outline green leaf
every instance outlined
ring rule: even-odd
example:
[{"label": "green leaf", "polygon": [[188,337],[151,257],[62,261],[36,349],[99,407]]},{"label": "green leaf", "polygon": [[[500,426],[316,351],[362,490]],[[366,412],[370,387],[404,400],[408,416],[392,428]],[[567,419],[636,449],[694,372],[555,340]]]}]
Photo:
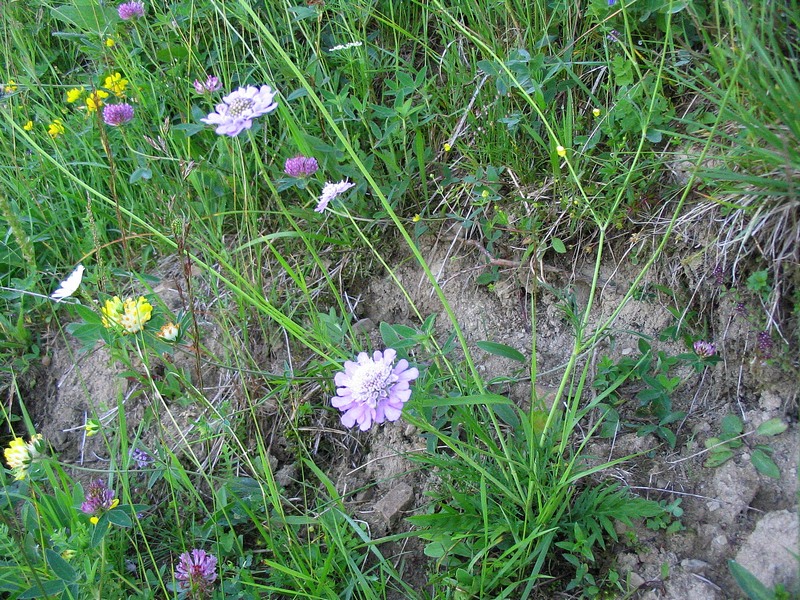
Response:
[{"label": "green leaf", "polygon": [[564,242],[559,238],[552,238],[551,243],[552,246],[555,251],[560,254],[563,254],[567,252]]},{"label": "green leaf", "polygon": [[139,167],[130,175],[129,179],[129,183],[134,183],[140,180],[148,180],[152,179],[153,174],[149,168],[143,167]]},{"label": "green leaf", "polygon": [[756,430],[756,435],[769,436],[774,436],[784,432],[789,426],[782,420],[778,418],[773,418],[761,424]]},{"label": "green leaf", "polygon": [[491,354],[514,360],[525,364],[527,361],[526,357],[519,351],[509,346],[499,343],[487,341],[476,341],[476,346],[482,350]]},{"label": "green leaf", "polygon": [[94,548],[99,546],[105,537],[109,529],[108,512],[99,519],[98,523],[94,525],[94,529],[91,537],[90,546]]},{"label": "green leaf", "polygon": [[418,400],[418,406],[423,407],[463,406],[478,405],[509,405],[514,403],[510,400],[502,395],[488,393],[476,395],[451,397],[429,397]]},{"label": "green leaf", "polygon": [[775,600],[776,596],[748,570],[733,560],[728,560],[728,567],[733,577],[739,586],[747,595],[750,600]]},{"label": "green leaf", "polygon": [[774,479],[780,479],[780,470],[772,459],[767,453],[760,449],[755,449],[751,455],[751,462],[758,472]]},{"label": "green leaf", "polygon": [[61,579],[42,581],[40,585],[35,585],[29,588],[17,597],[20,600],[28,600],[38,598],[45,598],[56,594],[64,590],[67,584]]},{"label": "green leaf", "polygon": [[66,583],[70,583],[77,580],[77,574],[74,568],[56,552],[51,549],[46,549],[45,553],[48,565],[49,565],[55,575]]},{"label": "green leaf", "polygon": [[721,426],[723,434],[731,435],[737,435],[742,433],[744,429],[744,425],[741,418],[738,415],[730,414],[725,416],[722,420]]},{"label": "green leaf", "polygon": [[111,6],[100,7],[96,0],[73,0],[72,4],[52,8],[51,12],[53,17],[64,22],[68,23],[85,32],[100,34],[104,33],[112,23],[119,20],[116,9]]},{"label": "green leaf", "polygon": [[123,510],[118,508],[110,511],[103,516],[107,516],[109,522],[115,525],[122,527],[131,527],[133,523],[130,516]]},{"label": "green leaf", "polygon": [[725,448],[724,445],[710,452],[709,456],[704,463],[704,466],[708,468],[715,468],[720,466],[729,460],[734,456],[734,452]]}]

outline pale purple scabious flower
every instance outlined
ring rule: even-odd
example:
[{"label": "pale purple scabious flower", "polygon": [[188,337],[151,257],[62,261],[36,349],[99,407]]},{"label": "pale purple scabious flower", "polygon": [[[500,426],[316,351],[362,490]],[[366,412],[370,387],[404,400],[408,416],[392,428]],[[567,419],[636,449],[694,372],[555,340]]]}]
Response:
[{"label": "pale purple scabious flower", "polygon": [[265,84],[259,88],[252,86],[241,87],[223,98],[223,102],[216,106],[216,110],[201,121],[207,124],[215,125],[217,134],[235,137],[245,129],[250,129],[253,119],[268,113],[276,109],[278,104],[273,100],[277,93]]},{"label": "pale purple scabious flower", "polygon": [[150,466],[153,462],[153,458],[146,452],[138,448],[134,448],[130,450],[129,455],[131,460],[136,463],[137,467],[140,469],[144,469]]},{"label": "pale purple scabious flower", "polygon": [[338,394],[331,399],[332,405],[343,412],[342,423],[347,427],[352,427],[357,422],[361,431],[369,429],[373,423],[382,423],[386,420],[395,422],[401,415],[403,406],[409,399],[411,394],[410,383],[420,375],[418,369],[409,366],[407,360],[402,359],[393,365],[397,352],[390,348],[383,352],[375,351],[371,359],[365,351],[359,354],[356,362],[346,361],[344,365],[345,369],[335,375],[334,380]]},{"label": "pale purple scabious flower", "polygon": [[285,160],[284,171],[289,176],[297,178],[308,177],[317,172],[318,168],[318,163],[316,158],[299,155]]},{"label": "pale purple scabious flower", "polygon": [[221,84],[217,76],[208,76],[204,83],[196,79],[193,84],[196,91],[201,94],[214,92],[221,89]]},{"label": "pale purple scabious flower", "polygon": [[127,21],[136,18],[144,17],[144,3],[140,1],[131,1],[123,3],[118,6],[118,14],[121,19]]},{"label": "pale purple scabious flower", "polygon": [[337,183],[327,182],[324,186],[316,207],[315,212],[322,213],[327,207],[330,201],[349,189],[355,186],[355,184],[350,182],[345,179]]},{"label": "pale purple scabious flower", "polygon": [[699,340],[693,343],[693,348],[696,355],[701,358],[709,358],[713,357],[716,353],[716,347],[713,343],[701,340]]},{"label": "pale purple scabious flower", "polygon": [[211,585],[217,578],[216,568],[217,564],[217,558],[201,549],[194,549],[189,552],[182,553],[179,557],[179,561],[174,573],[175,579],[179,581],[181,589],[189,589],[193,595],[200,596],[205,595],[209,590]]},{"label": "pale purple scabious flower", "polygon": [[103,109],[103,119],[106,124],[110,126],[120,126],[132,120],[134,115],[134,109],[130,104],[124,103],[118,104],[107,104]]},{"label": "pale purple scabious flower", "polygon": [[89,515],[95,515],[115,507],[118,502],[115,498],[114,490],[110,490],[102,479],[97,479],[89,484],[85,494],[85,500],[81,505],[81,511]]}]

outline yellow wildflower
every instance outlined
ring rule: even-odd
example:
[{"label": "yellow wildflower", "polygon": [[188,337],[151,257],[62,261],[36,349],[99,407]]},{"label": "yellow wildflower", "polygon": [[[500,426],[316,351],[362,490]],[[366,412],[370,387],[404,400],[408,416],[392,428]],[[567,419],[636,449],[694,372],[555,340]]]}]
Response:
[{"label": "yellow wildflower", "polygon": [[91,419],[85,424],[84,428],[86,432],[86,437],[91,437],[95,435],[100,431],[101,427],[100,422],[96,419]]},{"label": "yellow wildflower", "polygon": [[54,119],[50,124],[48,128],[48,134],[54,139],[58,136],[65,133],[65,129],[61,120],[62,119]]},{"label": "yellow wildflower", "polygon": [[26,131],[30,131],[33,129],[34,125],[32,121],[30,120],[29,120],[23,125],[23,129]]},{"label": "yellow wildflower", "polygon": [[112,92],[116,96],[120,98],[125,97],[125,90],[129,83],[127,79],[122,78],[121,74],[117,72],[112,75],[106,77],[104,81],[103,87]]},{"label": "yellow wildflower", "polygon": [[566,156],[566,150],[562,145],[558,145],[556,148],[556,152],[558,156],[562,158]]},{"label": "yellow wildflower", "polygon": [[84,90],[80,88],[73,88],[68,90],[66,99],[67,103],[73,103],[77,101],[83,94]]},{"label": "yellow wildflower", "polygon": [[445,143],[444,146],[444,151],[446,152],[450,152],[452,148],[451,144],[447,143]]},{"label": "yellow wildflower", "polygon": [[112,328],[118,326],[120,323],[119,317],[124,313],[124,305],[122,301],[118,296],[115,296],[111,299],[107,300],[101,310],[102,318],[102,324],[107,328]]},{"label": "yellow wildflower", "polygon": [[3,88],[4,93],[8,93],[17,91],[18,87],[14,80],[10,78]]},{"label": "yellow wildflower", "polygon": [[601,114],[601,110],[598,108],[594,108],[592,112],[593,116],[595,117],[599,117]]},{"label": "yellow wildflower", "polygon": [[171,342],[175,341],[179,334],[179,330],[178,326],[171,322],[170,322],[163,325],[157,335],[160,338],[166,341]]},{"label": "yellow wildflower", "polygon": [[104,99],[108,98],[109,94],[102,90],[96,90],[91,93],[86,99],[85,107],[90,114],[98,110],[103,104]]},{"label": "yellow wildflower", "polygon": [[151,319],[153,307],[144,297],[140,297],[136,300],[129,298],[123,302],[117,295],[111,299],[106,301],[105,306],[101,309],[103,325],[107,328],[112,328],[121,326],[125,333],[136,333],[140,331],[144,328],[145,323]]},{"label": "yellow wildflower", "polygon": [[105,45],[110,48],[114,46],[116,42],[115,41],[113,38],[110,37],[105,40]]},{"label": "yellow wildflower", "polygon": [[413,222],[419,222],[421,219],[422,218],[420,214],[415,214],[413,218],[412,219]]},{"label": "yellow wildflower", "polygon": [[23,438],[15,438],[9,443],[8,447],[4,450],[4,454],[7,464],[14,474],[16,480],[23,480],[27,475],[28,470],[31,464],[40,454],[39,446],[42,439],[41,434],[36,434],[31,437],[27,444]]}]

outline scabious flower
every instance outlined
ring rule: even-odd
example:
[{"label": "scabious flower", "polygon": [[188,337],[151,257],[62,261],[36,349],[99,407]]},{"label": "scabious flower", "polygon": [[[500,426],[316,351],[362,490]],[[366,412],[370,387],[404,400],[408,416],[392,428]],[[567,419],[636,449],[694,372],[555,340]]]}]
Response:
[{"label": "scabious flower", "polygon": [[22,480],[26,478],[31,463],[41,455],[42,434],[35,434],[30,439],[26,444],[23,438],[15,437],[4,451],[4,456],[9,467],[14,475],[15,480]]},{"label": "scabious flower", "polygon": [[89,94],[85,102],[85,107],[88,113],[92,113],[97,111],[104,104],[104,100],[109,97],[109,93],[102,90],[95,90]]},{"label": "scabious flower", "polygon": [[204,82],[202,82],[196,78],[193,84],[196,91],[201,94],[209,93],[217,91],[221,88],[221,84],[218,77],[209,75]]},{"label": "scabious flower", "polygon": [[132,1],[123,3],[118,6],[118,12],[119,18],[126,21],[132,19],[144,17],[144,3],[140,1]]},{"label": "scabious flower", "polygon": [[289,176],[297,178],[308,177],[316,173],[319,167],[316,159],[312,157],[307,157],[300,155],[285,160],[284,171]]},{"label": "scabious flower", "polygon": [[331,401],[333,406],[343,412],[342,423],[348,428],[357,423],[362,431],[369,429],[373,423],[382,423],[386,420],[395,421],[400,417],[404,403],[408,401],[411,394],[410,383],[419,376],[418,368],[409,367],[408,360],[402,359],[395,365],[396,351],[390,348],[383,351],[375,351],[371,359],[365,351],[359,354],[356,362],[346,361],[344,365],[345,369],[335,375],[334,381],[338,391]]},{"label": "scabious flower", "polygon": [[716,355],[716,347],[713,343],[701,340],[699,340],[693,343],[693,348],[696,355],[701,358],[710,358]]},{"label": "scabious flower", "polygon": [[179,557],[179,561],[174,573],[175,578],[182,589],[189,590],[191,595],[195,597],[202,597],[209,592],[212,584],[217,578],[216,568],[217,564],[217,557],[200,549],[194,549],[189,552],[182,553]]},{"label": "scabious flower", "polygon": [[134,115],[134,109],[130,104],[124,103],[118,104],[110,104],[105,106],[103,110],[103,119],[106,124],[110,126],[120,126],[132,120]]},{"label": "scabious flower", "polygon": [[125,97],[125,91],[129,83],[129,80],[123,78],[120,73],[116,72],[115,73],[106,77],[104,81],[103,87],[111,92],[119,98]]},{"label": "scabious flower", "polygon": [[65,134],[65,129],[61,120],[62,119],[54,119],[48,127],[48,133],[50,137],[54,139],[60,135]]},{"label": "scabious flower", "polygon": [[114,508],[119,504],[119,500],[115,498],[115,492],[108,488],[104,480],[98,479],[89,484],[85,495],[85,499],[80,508],[83,513],[90,515],[90,521],[95,524],[99,521],[100,516],[105,512]]},{"label": "scabious flower", "polygon": [[144,469],[150,466],[155,460],[145,451],[138,448],[132,448],[129,453],[130,459],[136,463],[137,468]]},{"label": "scabious flower", "polygon": [[144,297],[140,297],[136,300],[129,298],[123,302],[117,295],[111,299],[106,301],[105,305],[101,310],[103,325],[107,328],[123,327],[124,333],[136,333],[140,331],[144,328],[145,323],[151,319],[153,307]]},{"label": "scabious flower", "polygon": [[246,129],[250,129],[253,119],[273,111],[277,108],[277,102],[273,101],[278,91],[273,90],[267,85],[263,85],[259,88],[254,86],[241,87],[223,98],[223,102],[217,105],[215,111],[200,120],[207,124],[216,126],[215,132],[220,135],[227,135],[233,138]]},{"label": "scabious flower", "polygon": [[356,185],[355,184],[346,180],[346,179],[336,183],[327,182],[324,186],[316,207],[315,212],[322,213],[327,207],[330,201]]}]

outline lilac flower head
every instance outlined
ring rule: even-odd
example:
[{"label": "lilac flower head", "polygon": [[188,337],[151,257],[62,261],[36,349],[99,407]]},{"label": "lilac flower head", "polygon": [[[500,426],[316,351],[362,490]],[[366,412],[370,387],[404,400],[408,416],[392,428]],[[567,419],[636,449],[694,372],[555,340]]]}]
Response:
[{"label": "lilac flower head", "polygon": [[130,104],[124,103],[118,104],[107,104],[103,109],[103,119],[106,124],[110,126],[120,126],[132,120],[134,115],[134,109]]},{"label": "lilac flower head", "polygon": [[317,172],[318,168],[318,163],[316,158],[299,155],[285,160],[284,171],[289,176],[297,178],[308,177]]},{"label": "lilac flower head", "polygon": [[326,209],[330,201],[349,189],[355,186],[355,184],[350,182],[345,179],[337,183],[326,182],[318,201],[315,211],[321,213]]},{"label": "lilac flower head", "polygon": [[130,450],[129,455],[131,460],[136,463],[137,467],[140,469],[144,469],[150,466],[153,462],[153,458],[146,452],[138,448],[134,448]]},{"label": "lilac flower head", "polygon": [[115,507],[119,503],[115,498],[115,492],[108,488],[105,482],[101,479],[97,479],[89,484],[85,494],[85,500],[81,505],[81,511],[86,514],[94,516]]},{"label": "lilac flower head", "polygon": [[136,18],[144,17],[144,3],[140,1],[131,1],[123,3],[118,6],[118,14],[120,19],[127,21]]},{"label": "lilac flower head", "polygon": [[220,135],[227,135],[233,138],[246,129],[250,129],[253,119],[273,111],[277,108],[277,103],[273,100],[277,93],[265,84],[259,88],[252,86],[241,87],[223,98],[223,102],[217,105],[215,112],[210,113],[206,118],[200,120],[205,123],[216,126],[216,133]]},{"label": "lilac flower head", "polygon": [[418,369],[410,367],[406,359],[401,359],[395,366],[396,350],[389,348],[383,352],[375,351],[371,359],[365,351],[359,354],[356,362],[346,361],[344,371],[338,372],[334,378],[338,394],[331,399],[332,405],[343,412],[342,423],[349,428],[357,422],[361,431],[369,429],[373,423],[382,423],[386,420],[395,421],[400,417],[404,403],[408,401],[411,394],[410,383],[420,375]]},{"label": "lilac flower head", "polygon": [[701,340],[699,340],[693,343],[693,348],[696,355],[701,358],[709,358],[713,357],[716,353],[716,347],[713,343]]},{"label": "lilac flower head", "polygon": [[620,32],[615,29],[614,28],[607,36],[607,38],[610,42],[615,43],[619,43],[621,38],[621,36]]},{"label": "lilac flower head", "polygon": [[196,91],[201,94],[214,92],[221,89],[221,84],[218,77],[209,75],[204,83],[196,79],[193,84]]},{"label": "lilac flower head", "polygon": [[757,348],[758,346],[758,351],[762,358],[766,360],[772,358],[772,351],[774,344],[770,332],[765,330],[759,333],[757,337],[758,341]]},{"label": "lilac flower head", "polygon": [[182,589],[188,589],[200,597],[208,592],[212,583],[216,580],[217,576],[216,568],[217,564],[217,558],[201,549],[194,549],[189,552],[182,553],[179,557],[179,561],[174,574],[176,580],[178,580]]}]

